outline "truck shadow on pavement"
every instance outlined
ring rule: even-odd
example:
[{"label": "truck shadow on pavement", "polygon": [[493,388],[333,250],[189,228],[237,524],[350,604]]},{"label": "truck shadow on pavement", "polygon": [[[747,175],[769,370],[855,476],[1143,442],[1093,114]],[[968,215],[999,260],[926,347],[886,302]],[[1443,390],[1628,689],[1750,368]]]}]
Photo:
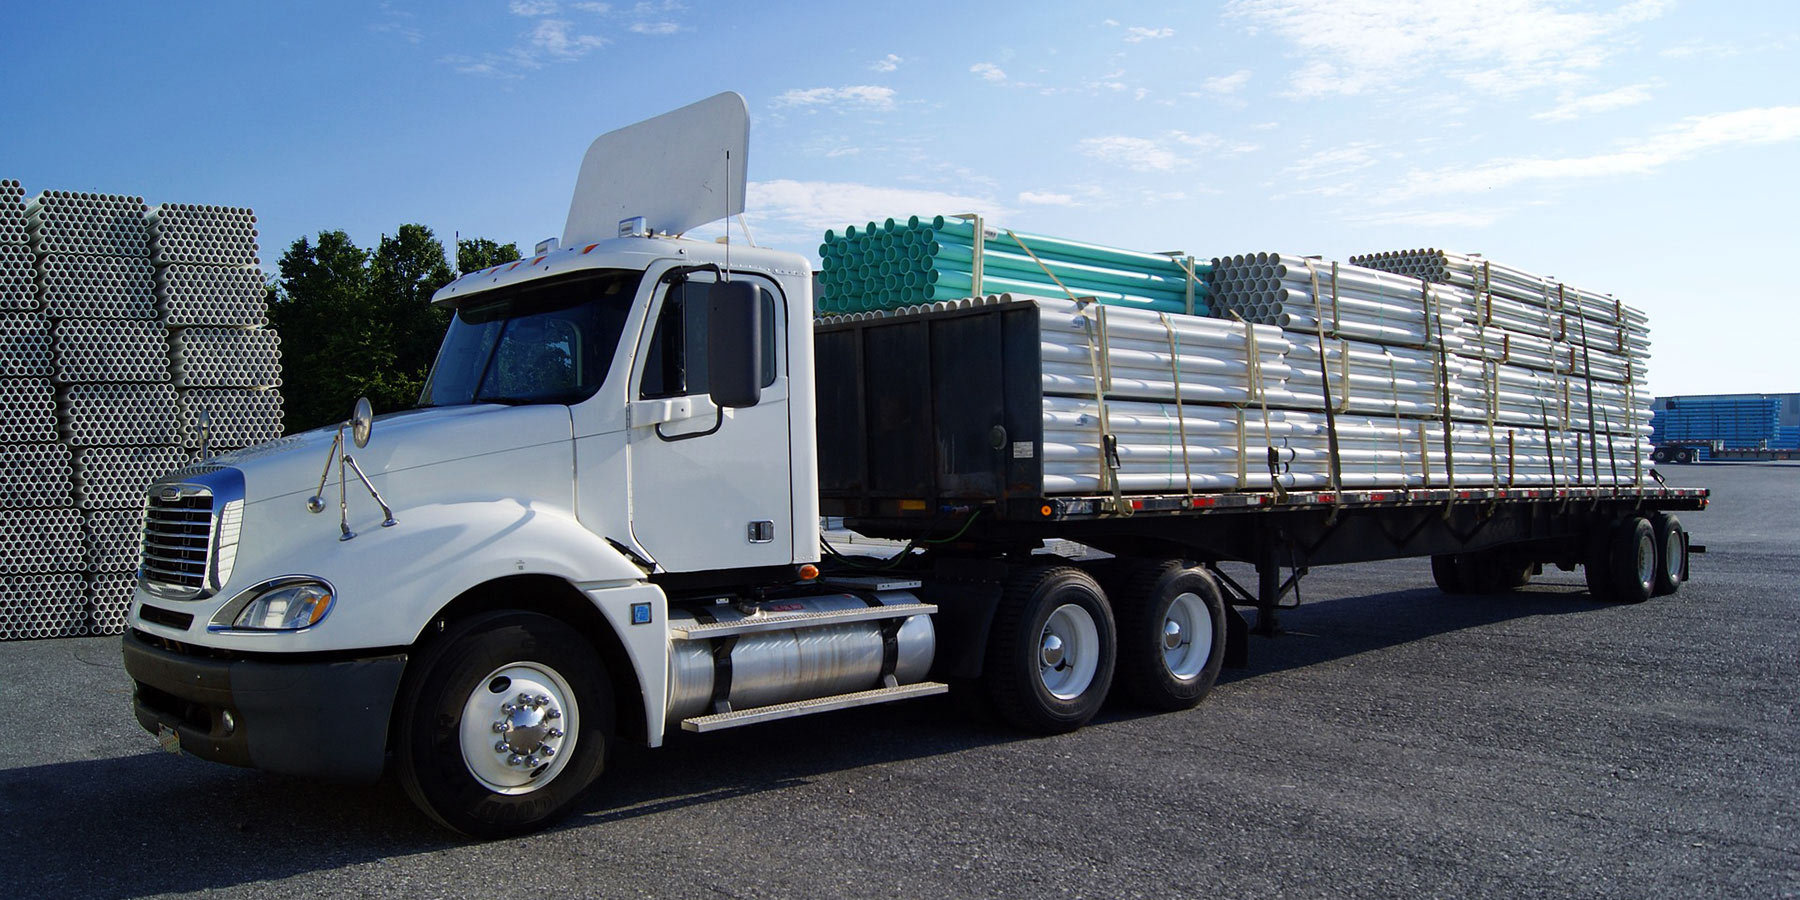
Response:
[{"label": "truck shadow on pavement", "polygon": [[[0,838],[8,849],[0,869],[14,894],[125,898],[228,888],[462,847],[468,842],[436,828],[417,812],[391,778],[373,786],[332,785],[225,767],[194,759],[149,753],[0,771]],[[544,835],[516,839],[520,842],[566,839],[571,831],[594,832],[582,839],[606,840],[606,832],[641,818],[804,785],[817,776],[895,760],[924,758],[1029,738],[971,717],[951,698],[939,697],[886,707],[863,708],[702,737],[675,734],[663,749],[617,748],[602,787],[591,793],[568,821]],[[1225,684],[1511,619],[1600,609],[1577,588],[1561,585],[1502,596],[1449,598],[1433,590],[1410,590],[1318,601],[1281,613],[1288,633],[1279,639],[1252,638],[1250,668],[1224,671]],[[1107,710],[1097,723],[1135,718],[1138,712]],[[353,876],[360,881],[383,879],[377,868]]]}]

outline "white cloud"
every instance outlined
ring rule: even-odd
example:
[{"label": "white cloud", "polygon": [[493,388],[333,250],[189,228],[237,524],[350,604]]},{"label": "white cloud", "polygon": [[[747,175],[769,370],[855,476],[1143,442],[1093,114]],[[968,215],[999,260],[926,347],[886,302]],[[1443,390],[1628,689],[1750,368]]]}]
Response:
[{"label": "white cloud", "polygon": [[1299,160],[1283,170],[1283,174],[1302,181],[1339,178],[1374,165],[1379,161],[1374,152],[1381,145],[1373,142],[1353,142],[1343,146],[1316,152]]},{"label": "white cloud", "polygon": [[1448,210],[1406,210],[1360,214],[1349,217],[1349,221],[1357,225],[1376,226],[1414,226],[1426,228],[1481,228],[1493,224],[1505,211],[1499,210],[1452,209]]},{"label": "white cloud", "polygon": [[895,71],[901,63],[905,62],[904,58],[892,53],[886,54],[882,59],[876,61],[870,67],[873,71],[885,73]]},{"label": "white cloud", "polygon": [[1127,29],[1124,41],[1134,43],[1150,40],[1167,38],[1174,35],[1174,30],[1168,27],[1154,28],[1149,28],[1133,26]]},{"label": "white cloud", "polygon": [[895,91],[888,87],[869,85],[851,85],[840,87],[826,87],[790,90],[775,98],[772,105],[778,108],[801,108],[836,107],[842,111],[853,109],[886,111],[894,108]]},{"label": "white cloud", "polygon": [[630,25],[630,32],[648,35],[663,36],[674,34],[683,30],[682,26],[678,23],[666,21],[640,22]]},{"label": "white cloud", "polygon": [[1112,27],[1118,27],[1121,23],[1114,19],[1108,18],[1102,21],[1103,26]]},{"label": "white cloud", "polygon": [[1196,162],[1196,155],[1225,156],[1247,153],[1258,149],[1255,144],[1231,141],[1212,133],[1191,134],[1177,130],[1155,139],[1123,135],[1110,135],[1083,139],[1076,146],[1077,151],[1092,158],[1142,172],[1163,172],[1188,167]]},{"label": "white cloud", "polygon": [[816,242],[824,230],[893,217],[978,212],[1001,219],[1013,211],[983,196],[923,189],[915,189],[842,182],[779,180],[747,184],[747,209],[755,211],[760,236],[769,239],[769,233]]},{"label": "white cloud", "polygon": [[1644,175],[1713,150],[1734,146],[1760,145],[1800,140],[1800,106],[1758,108],[1692,117],[1613,151],[1586,156],[1555,158],[1535,157],[1498,159],[1473,166],[1412,173],[1397,182],[1404,185],[1393,197],[1483,192],[1535,181],[1564,181],[1625,175]]},{"label": "white cloud", "polygon": [[575,31],[567,20],[546,18],[540,20],[531,33],[529,41],[532,48],[557,61],[567,61],[579,58],[594,49],[604,46],[606,40],[599,36]]},{"label": "white cloud", "polygon": [[1252,29],[1267,29],[1292,43],[1303,62],[1290,77],[1290,92],[1298,98],[1362,94],[1434,76],[1447,76],[1485,94],[1508,95],[1532,88],[1574,84],[1602,65],[1635,25],[1657,18],[1673,0],[1630,0],[1606,12],[1576,11],[1558,0],[1328,0],[1230,0],[1227,15],[1246,21]]},{"label": "white cloud", "polygon": [[1250,79],[1252,74],[1250,70],[1240,69],[1230,74],[1206,78],[1201,84],[1201,91],[1208,94],[1222,96],[1234,94],[1243,89]]},{"label": "white cloud", "polygon": [[1113,135],[1080,140],[1077,149],[1083,154],[1102,161],[1119,165],[1139,171],[1170,171],[1190,162],[1157,141],[1129,136]]},{"label": "white cloud", "polygon": [[514,15],[529,17],[535,17],[553,15],[558,11],[558,3],[554,0],[511,0],[508,9]]},{"label": "white cloud", "polygon": [[612,11],[611,4],[603,2],[576,2],[571,4],[571,8],[594,14],[606,14]]},{"label": "white cloud", "polygon": [[1006,73],[996,65],[988,62],[981,62],[970,66],[969,71],[990,82],[1004,82],[1007,78]]},{"label": "white cloud", "polygon": [[1017,197],[1018,201],[1025,204],[1059,206],[1072,206],[1076,204],[1076,200],[1071,194],[1051,192],[1021,191]]},{"label": "white cloud", "polygon": [[1611,91],[1579,97],[1566,96],[1558,106],[1533,115],[1534,119],[1550,121],[1575,121],[1588,115],[1641,104],[1651,99],[1650,85],[1638,84],[1622,87]]}]

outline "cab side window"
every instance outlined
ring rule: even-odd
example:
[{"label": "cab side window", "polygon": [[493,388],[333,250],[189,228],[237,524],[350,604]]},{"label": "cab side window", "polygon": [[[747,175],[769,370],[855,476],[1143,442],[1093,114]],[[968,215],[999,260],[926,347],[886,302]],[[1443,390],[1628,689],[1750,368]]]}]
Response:
[{"label": "cab side window", "polygon": [[[664,299],[650,344],[641,381],[640,399],[655,399],[707,393],[709,385],[706,367],[708,310],[712,286],[710,282],[684,281],[671,286]],[[776,339],[779,331],[773,294],[759,287],[758,294],[762,309],[761,363],[763,387],[771,385],[776,377]]]}]

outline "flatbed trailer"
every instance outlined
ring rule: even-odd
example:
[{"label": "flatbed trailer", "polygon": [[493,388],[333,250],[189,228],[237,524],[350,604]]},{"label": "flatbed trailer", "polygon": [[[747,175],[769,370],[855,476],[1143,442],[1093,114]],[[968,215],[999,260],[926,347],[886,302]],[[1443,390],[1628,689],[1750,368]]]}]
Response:
[{"label": "flatbed trailer", "polygon": [[[913,564],[948,559],[947,571],[968,573],[970,560],[1021,559],[1046,541],[1071,541],[1131,560],[1187,560],[1211,568],[1229,605],[1256,607],[1258,633],[1276,634],[1280,606],[1311,567],[1432,556],[1439,586],[1458,593],[1513,588],[1549,564],[1569,570],[1584,564],[1596,593],[1629,600],[1672,589],[1687,575],[1688,538],[1673,513],[1706,509],[1708,491],[1660,484],[1400,487],[1350,490],[1299,490],[1282,487],[1278,464],[1245,466],[1243,480],[1267,483],[1259,490],[1054,494],[1043,491],[1044,396],[1035,305],[1011,301],[972,308],[955,305],[897,316],[826,319],[815,325],[820,413],[821,510],[864,535],[913,541],[931,549]],[[1621,558],[1639,519],[1652,524],[1662,582],[1632,589],[1639,562]],[[1622,477],[1634,463],[1593,440],[1595,470]],[[1258,571],[1254,587],[1240,586],[1216,566],[1222,562],[1248,563]],[[1231,634],[1235,646],[1245,628],[1233,610]],[[930,596],[933,575],[920,572]],[[1631,578],[1610,570],[1632,568]]]}]

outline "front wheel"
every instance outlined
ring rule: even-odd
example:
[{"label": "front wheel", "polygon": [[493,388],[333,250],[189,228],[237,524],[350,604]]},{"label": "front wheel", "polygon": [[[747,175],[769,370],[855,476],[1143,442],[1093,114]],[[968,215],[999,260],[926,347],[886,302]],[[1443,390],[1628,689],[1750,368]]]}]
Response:
[{"label": "front wheel", "polygon": [[1008,579],[991,631],[981,679],[994,711],[1008,723],[1026,730],[1047,734],[1071,732],[1086,724],[1099,710],[1112,681],[1116,655],[1115,622],[1101,587],[1088,573],[1070,566],[1037,566],[1019,570]]},{"label": "front wheel", "polygon": [[613,728],[613,696],[604,667],[590,644],[562,622],[536,613],[505,611],[480,615],[457,623],[419,655],[403,681],[394,742],[398,778],[411,799],[428,815],[450,829],[481,839],[533,832],[566,814],[582,792],[602,771]]}]

